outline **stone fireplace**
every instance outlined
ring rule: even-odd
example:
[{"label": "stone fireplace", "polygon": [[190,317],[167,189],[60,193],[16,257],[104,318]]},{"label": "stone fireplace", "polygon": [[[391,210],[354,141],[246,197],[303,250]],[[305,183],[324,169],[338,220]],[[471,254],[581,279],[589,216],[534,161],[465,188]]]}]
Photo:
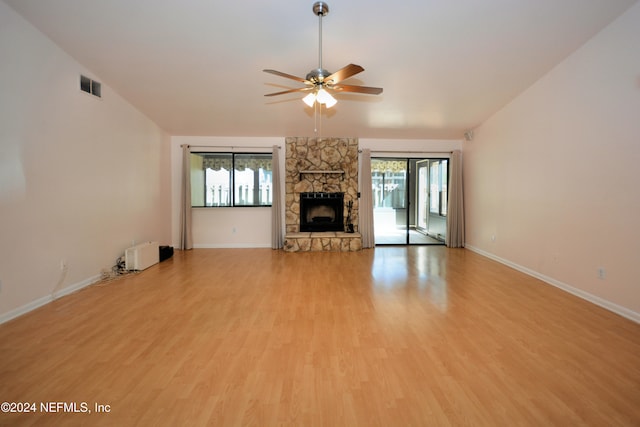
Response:
[{"label": "stone fireplace", "polygon": [[[288,137],[286,141],[285,184],[285,222],[286,230],[284,249],[291,252],[306,251],[356,251],[361,249],[361,236],[358,231],[358,141],[354,138],[322,138]],[[347,233],[347,219],[352,225],[353,232]]]}]

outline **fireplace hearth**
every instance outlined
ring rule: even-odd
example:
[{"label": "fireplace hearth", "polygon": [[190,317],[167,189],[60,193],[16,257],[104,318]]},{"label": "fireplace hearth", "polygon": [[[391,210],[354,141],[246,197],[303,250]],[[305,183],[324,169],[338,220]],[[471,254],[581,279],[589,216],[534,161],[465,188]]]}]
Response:
[{"label": "fireplace hearth", "polygon": [[325,192],[304,192],[300,194],[300,232],[307,232],[344,231],[344,225],[343,221],[344,215],[344,193],[340,192],[335,192],[331,193]]}]

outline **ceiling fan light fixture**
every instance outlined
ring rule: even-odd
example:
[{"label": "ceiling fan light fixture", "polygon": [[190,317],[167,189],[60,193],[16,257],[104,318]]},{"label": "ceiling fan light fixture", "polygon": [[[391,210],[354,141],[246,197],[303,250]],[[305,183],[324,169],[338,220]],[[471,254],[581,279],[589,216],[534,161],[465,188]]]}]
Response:
[{"label": "ceiling fan light fixture", "polygon": [[325,102],[325,104],[326,108],[330,108],[336,104],[337,102],[337,100],[335,98],[331,97],[330,99]]},{"label": "ceiling fan light fixture", "polygon": [[313,92],[311,92],[302,99],[306,105],[310,106],[308,107],[313,107],[313,105],[316,100],[316,94]]},{"label": "ceiling fan light fixture", "polygon": [[330,108],[336,104],[337,100],[328,92],[325,89],[321,88],[315,92],[311,92],[302,99],[304,103],[310,107],[313,107],[314,103],[317,102],[320,104],[324,104],[326,108]]},{"label": "ceiling fan light fixture", "polygon": [[322,88],[318,90],[316,97],[317,102],[321,104],[325,104],[326,107],[329,108],[336,104],[337,100],[328,92],[324,89]]}]

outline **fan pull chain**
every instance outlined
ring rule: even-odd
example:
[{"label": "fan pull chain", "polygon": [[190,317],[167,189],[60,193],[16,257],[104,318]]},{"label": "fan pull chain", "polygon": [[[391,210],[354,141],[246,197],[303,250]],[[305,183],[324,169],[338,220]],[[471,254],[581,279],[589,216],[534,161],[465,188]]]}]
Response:
[{"label": "fan pull chain", "polygon": [[322,105],[318,103],[319,117],[319,130],[317,136],[319,139],[322,135]]},{"label": "fan pull chain", "polygon": [[314,132],[317,138],[321,136],[322,126],[322,114],[321,109],[322,107],[318,102],[314,103]]},{"label": "fan pull chain", "polygon": [[314,102],[314,132],[317,138],[318,131],[317,122],[317,115],[318,103],[316,102]]}]

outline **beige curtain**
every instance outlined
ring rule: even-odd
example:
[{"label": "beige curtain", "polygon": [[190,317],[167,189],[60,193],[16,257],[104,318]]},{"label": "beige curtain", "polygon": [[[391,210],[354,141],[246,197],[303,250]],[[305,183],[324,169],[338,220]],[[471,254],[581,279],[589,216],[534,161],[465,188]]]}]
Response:
[{"label": "beige curtain", "polygon": [[191,224],[192,220],[191,211],[191,156],[190,147],[187,145],[183,145],[182,148],[183,161],[182,168],[181,191],[180,229],[180,236],[179,249],[184,250],[188,250],[193,248],[192,229]]},{"label": "beige curtain", "polygon": [[372,184],[371,169],[371,153],[369,149],[363,149],[360,157],[361,161],[360,172],[360,191],[359,214],[359,231],[362,236],[362,244],[363,248],[373,248],[375,245],[374,231],[373,210]]},{"label": "beige curtain", "polygon": [[464,247],[465,238],[464,231],[464,215],[463,192],[461,154],[459,150],[452,151],[450,169],[449,196],[446,229],[446,246],[454,248]]},{"label": "beige curtain", "polygon": [[279,149],[277,145],[274,145],[272,155],[272,186],[273,190],[272,197],[272,207],[271,211],[272,219],[272,249],[279,249],[283,247],[282,220],[281,186]]}]

